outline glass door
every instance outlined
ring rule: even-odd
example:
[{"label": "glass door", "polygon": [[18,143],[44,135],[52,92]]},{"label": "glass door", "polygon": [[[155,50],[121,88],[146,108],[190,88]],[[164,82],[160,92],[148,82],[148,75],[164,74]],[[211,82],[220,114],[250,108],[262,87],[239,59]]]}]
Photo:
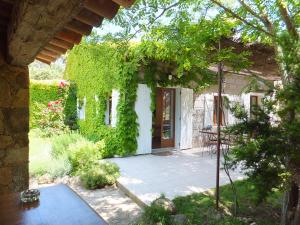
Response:
[{"label": "glass door", "polygon": [[175,89],[167,88],[158,88],[156,96],[156,107],[153,124],[153,140],[152,142],[153,148],[159,148],[174,147],[175,139]]}]

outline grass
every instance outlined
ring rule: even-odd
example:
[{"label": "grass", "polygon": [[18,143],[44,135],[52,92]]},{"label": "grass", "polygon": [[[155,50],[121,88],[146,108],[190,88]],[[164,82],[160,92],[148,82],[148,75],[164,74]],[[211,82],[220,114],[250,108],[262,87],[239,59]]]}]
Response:
[{"label": "grass", "polygon": [[[206,193],[196,193],[191,195],[175,198],[173,201],[176,206],[177,214],[185,214],[189,220],[189,224],[194,225],[198,224],[201,225],[243,225],[250,224],[242,221],[232,215],[234,203],[234,197],[230,185],[220,187],[222,215],[215,210],[215,200],[212,192]],[[281,196],[280,192],[276,192],[269,197],[265,202],[259,205],[256,204],[256,196],[253,185],[247,180],[237,181],[235,183],[239,200],[239,206],[238,217],[249,218],[253,219],[257,225],[275,225],[279,224],[280,208]],[[146,208],[142,220],[139,224],[145,224],[150,225],[159,222],[163,225],[171,225],[170,220],[170,213],[159,211],[152,206]],[[160,219],[158,220],[158,214]]]},{"label": "grass", "polygon": [[36,132],[31,132],[29,136],[29,171],[30,175],[35,177],[43,175],[47,173],[54,178],[62,176],[68,173],[70,167],[68,162],[66,156],[62,156],[56,159],[51,156],[51,142],[50,138],[42,138],[38,136]]}]

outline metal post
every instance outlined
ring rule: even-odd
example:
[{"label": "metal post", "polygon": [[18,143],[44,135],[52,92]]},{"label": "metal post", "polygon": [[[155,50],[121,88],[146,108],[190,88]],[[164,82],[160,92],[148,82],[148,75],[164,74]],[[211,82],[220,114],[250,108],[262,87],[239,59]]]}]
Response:
[{"label": "metal post", "polygon": [[[221,126],[220,128],[221,123],[220,116],[222,112],[222,105],[221,107],[222,101],[222,97],[221,93],[222,89],[222,64],[223,63],[219,62],[218,67],[218,90],[217,109],[217,161],[216,180],[216,193],[215,191],[216,199],[216,209],[219,209],[220,190],[219,185],[219,178],[220,165],[221,139]],[[221,49],[221,41],[219,41],[219,53]]]}]

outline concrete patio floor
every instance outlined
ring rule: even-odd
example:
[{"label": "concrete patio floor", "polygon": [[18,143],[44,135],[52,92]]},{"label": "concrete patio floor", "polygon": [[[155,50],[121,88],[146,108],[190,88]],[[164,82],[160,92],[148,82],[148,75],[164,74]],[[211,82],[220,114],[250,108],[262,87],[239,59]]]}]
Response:
[{"label": "concrete patio floor", "polygon": [[[169,198],[172,199],[177,196],[183,196],[191,194],[195,192],[203,192],[215,187],[216,177],[216,156],[211,156],[196,149],[189,149],[191,150],[176,151],[171,155],[164,156],[152,155],[145,155],[122,158],[115,158],[110,160],[120,165],[121,175],[118,181],[120,188],[124,191],[140,205],[148,205],[163,193]],[[229,180],[223,169],[220,172],[220,185],[229,184]],[[231,176],[233,180],[242,179],[244,177],[240,171],[231,171]]]}]

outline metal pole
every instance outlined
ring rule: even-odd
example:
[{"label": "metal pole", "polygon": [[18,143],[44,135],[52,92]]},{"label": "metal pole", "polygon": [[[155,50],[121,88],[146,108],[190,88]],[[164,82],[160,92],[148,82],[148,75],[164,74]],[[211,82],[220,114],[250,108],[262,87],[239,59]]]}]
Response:
[{"label": "metal pole", "polygon": [[[217,109],[217,161],[216,180],[216,193],[215,191],[216,199],[216,209],[219,209],[220,190],[219,186],[219,182],[220,160],[220,155],[221,149],[220,151],[221,145],[221,129],[220,124],[221,126],[221,120],[220,116],[222,112],[221,107],[222,101],[222,97],[221,93],[222,89],[222,64],[223,63],[219,62],[218,67],[218,90]],[[221,41],[219,41],[219,53],[221,49]]]}]

